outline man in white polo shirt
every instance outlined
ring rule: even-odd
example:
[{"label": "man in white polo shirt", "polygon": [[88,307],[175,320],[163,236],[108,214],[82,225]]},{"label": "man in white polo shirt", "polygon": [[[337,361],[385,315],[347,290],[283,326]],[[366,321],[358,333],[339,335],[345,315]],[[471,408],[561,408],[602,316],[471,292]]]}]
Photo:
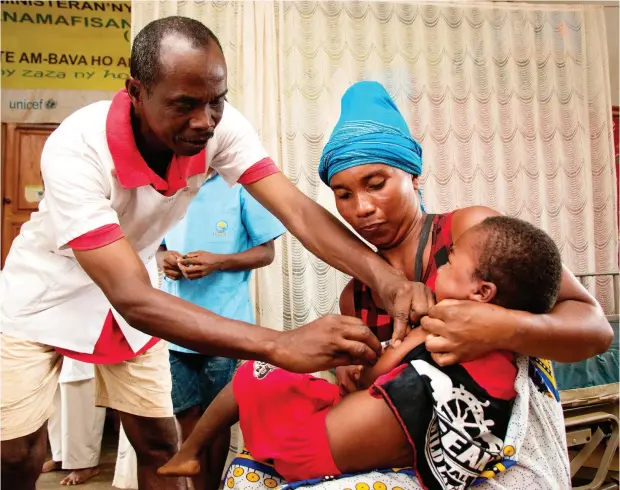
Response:
[{"label": "man in white polo shirt", "polygon": [[46,196],[14,242],[0,280],[0,296],[2,392],[1,396],[2,486],[12,490],[33,490],[45,456],[46,422],[50,414],[63,356],[95,364],[98,405],[117,409],[128,437],[137,454],[140,489],[184,488],[184,480],[159,479],[154,471],[177,450],[177,434],[172,416],[170,374],[166,344],[159,337],[205,354],[263,360],[293,371],[311,372],[346,364],[374,362],[381,345],[358,319],[328,315],[294,331],[279,332],[222,317],[153,288],[145,264],[152,260],[166,232],[180,219],[205,180],[208,166],[213,167],[230,185],[239,182],[314,253],[332,265],[370,285],[397,320],[399,335],[404,335],[407,321],[428,311],[427,296],[354,237],[327,212],[304,195],[280,173],[263,148],[253,127],[227,101],[226,63],[217,39],[203,24],[187,18],[171,17],[150,23],[136,36],[131,55],[131,78],[113,100],[90,105],[69,116],[47,140],[41,161]]}]

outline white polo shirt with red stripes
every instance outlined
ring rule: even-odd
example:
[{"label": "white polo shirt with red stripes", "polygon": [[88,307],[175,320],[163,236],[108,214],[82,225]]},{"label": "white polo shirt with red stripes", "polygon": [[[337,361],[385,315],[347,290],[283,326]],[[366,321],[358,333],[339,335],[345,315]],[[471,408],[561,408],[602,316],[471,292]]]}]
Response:
[{"label": "white polo shirt with red stripes", "polygon": [[212,166],[231,185],[236,183],[251,184],[279,170],[268,156],[251,124],[232,106],[226,103],[222,119],[204,151],[192,157],[174,156],[165,180],[150,169],[137,149],[130,119],[131,103],[126,90],[120,90],[111,101],[98,102],[79,110],[67,118],[50,136],[44,148],[40,164],[46,192],[38,210],[23,227],[13,243],[0,279],[0,327],[3,333],[52,346],[63,355],[82,361],[102,364],[119,362],[133,358],[159,341],[131,327],[111,305],[105,296],[76,261],[72,250],[97,249],[125,236],[154,276],[153,258],[166,232],[183,217],[189,204],[205,181],[207,169]]}]

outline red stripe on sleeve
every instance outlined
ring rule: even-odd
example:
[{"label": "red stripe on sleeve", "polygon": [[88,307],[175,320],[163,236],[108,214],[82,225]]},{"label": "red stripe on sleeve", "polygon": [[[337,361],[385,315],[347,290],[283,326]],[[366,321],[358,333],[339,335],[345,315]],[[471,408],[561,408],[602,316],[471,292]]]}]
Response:
[{"label": "red stripe on sleeve", "polygon": [[253,165],[244,172],[238,180],[238,183],[244,185],[252,184],[261,180],[280,171],[276,164],[270,157],[266,157]]},{"label": "red stripe on sleeve", "polygon": [[88,232],[69,242],[68,245],[71,249],[81,251],[91,250],[103,247],[124,237],[121,227],[117,224],[109,224]]}]

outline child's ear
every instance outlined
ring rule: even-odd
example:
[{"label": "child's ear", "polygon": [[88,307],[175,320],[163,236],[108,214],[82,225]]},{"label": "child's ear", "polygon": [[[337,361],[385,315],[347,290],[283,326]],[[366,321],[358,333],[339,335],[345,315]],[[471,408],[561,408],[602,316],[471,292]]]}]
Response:
[{"label": "child's ear", "polygon": [[470,293],[469,298],[470,300],[483,303],[488,303],[492,301],[495,297],[497,293],[497,289],[495,284],[490,282],[484,281],[478,282],[478,286],[474,292]]}]

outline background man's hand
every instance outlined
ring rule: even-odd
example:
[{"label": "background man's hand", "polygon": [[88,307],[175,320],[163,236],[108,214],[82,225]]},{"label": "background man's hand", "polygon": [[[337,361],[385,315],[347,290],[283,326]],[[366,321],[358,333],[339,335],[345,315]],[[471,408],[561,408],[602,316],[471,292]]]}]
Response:
[{"label": "background man's hand", "polygon": [[363,365],[373,365],[381,351],[381,344],[372,331],[357,318],[337,315],[327,315],[297,329],[284,332],[278,337],[272,354],[268,360],[270,363],[293,372],[308,373],[354,364]]},{"label": "background man's hand", "polygon": [[408,281],[403,275],[396,275],[389,280],[384,282],[385,286],[379,291],[377,291],[380,296],[383,306],[394,319],[394,331],[392,339],[395,347],[399,344],[411,330],[411,325],[418,325],[422,317],[428,314],[431,309],[435,304],[435,299],[433,293],[427,286],[422,283]]},{"label": "background man's hand", "polygon": [[158,266],[162,269],[165,275],[170,279],[174,280],[178,280],[182,278],[182,273],[178,265],[178,261],[182,255],[175,251],[169,250],[171,251],[159,252],[157,255]]},{"label": "background man's hand", "polygon": [[438,364],[444,366],[473,360],[482,356],[493,350],[503,349],[509,343],[510,336],[514,334],[506,323],[506,310],[498,306],[470,301],[444,300],[430,309],[428,316],[422,319],[421,326],[427,334],[425,344],[427,349]]},{"label": "background man's hand", "polygon": [[206,276],[219,269],[220,258],[219,255],[204,251],[196,251],[184,255],[179,262],[180,270],[187,279],[192,280],[198,279]]}]

